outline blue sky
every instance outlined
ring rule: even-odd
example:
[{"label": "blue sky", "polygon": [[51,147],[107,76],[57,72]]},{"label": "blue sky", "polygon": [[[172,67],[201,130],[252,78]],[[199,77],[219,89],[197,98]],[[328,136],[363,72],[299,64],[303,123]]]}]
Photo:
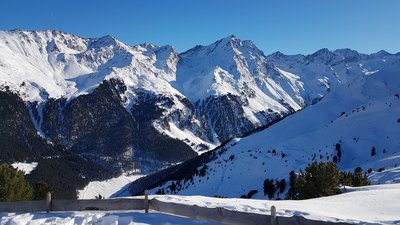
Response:
[{"label": "blue sky", "polygon": [[330,49],[345,48],[351,48],[366,53],[376,52],[383,49],[393,53],[400,52],[400,0],[276,0],[272,1],[262,0],[122,0],[106,1],[102,0],[25,0],[0,0],[0,29],[4,30],[17,29],[40,30],[47,29],[55,29],[73,33],[85,37],[99,37],[109,34],[130,45],[146,42],[162,45],[169,44],[175,46],[180,53],[198,44],[207,45],[217,40],[233,34],[243,40],[250,39],[262,50],[267,54],[280,50],[287,54],[294,54],[299,53],[308,54],[325,47]]}]

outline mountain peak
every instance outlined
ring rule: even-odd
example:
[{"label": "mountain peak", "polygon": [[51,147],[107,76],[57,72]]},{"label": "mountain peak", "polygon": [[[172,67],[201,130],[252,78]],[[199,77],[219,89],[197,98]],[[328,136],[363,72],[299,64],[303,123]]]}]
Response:
[{"label": "mountain peak", "polygon": [[239,39],[234,35],[232,34],[228,36],[224,39],[232,39],[230,40],[235,39]]},{"label": "mountain peak", "polygon": [[232,46],[232,44],[240,42],[239,43],[242,41],[240,39],[233,35],[231,35],[227,37],[219,40],[213,43],[212,45],[219,46]]},{"label": "mountain peak", "polygon": [[319,50],[312,54],[307,57],[308,58],[313,61],[314,60],[320,60],[324,62],[324,63],[328,63],[334,58],[335,54],[333,52],[326,48],[323,48]]},{"label": "mountain peak", "polygon": [[279,51],[277,51],[275,52],[270,55],[269,56],[273,58],[280,58],[286,56],[285,54]]},{"label": "mountain peak", "polygon": [[248,52],[250,51],[254,51],[258,53],[259,54],[263,54],[261,50],[260,50],[255,46],[251,40],[243,40],[233,35],[231,35],[227,37],[219,40],[207,47],[212,49],[212,51],[215,51],[216,49],[220,49],[224,51],[232,51],[237,52],[237,50],[241,52],[244,51]]},{"label": "mountain peak", "polygon": [[323,48],[319,50],[312,54],[311,56],[318,56],[330,54],[332,53],[329,49],[325,48]]},{"label": "mountain peak", "polygon": [[333,52],[335,54],[340,56],[349,61],[353,61],[359,58],[361,54],[356,51],[348,48],[344,48],[342,49],[338,49]]},{"label": "mountain peak", "polygon": [[241,40],[237,37],[234,35],[232,34],[227,37],[223,39],[227,39],[231,42],[236,42],[236,41],[240,42]]},{"label": "mountain peak", "polygon": [[124,51],[129,51],[129,50],[131,47],[116,39],[114,36],[110,35],[105,35],[105,36],[98,38],[90,38],[90,43],[88,47],[89,48],[96,48],[94,49],[105,47],[110,47],[115,48],[124,49]]},{"label": "mountain peak", "polygon": [[218,42],[228,42],[237,41],[241,41],[239,38],[234,35],[230,35],[217,41]]},{"label": "mountain peak", "polygon": [[391,54],[384,50],[381,50],[377,52],[370,55],[381,57],[391,55]]},{"label": "mountain peak", "polygon": [[118,44],[118,43],[115,37],[114,37],[110,35],[106,35],[102,37],[101,37],[96,40],[97,42],[102,43],[106,45],[114,45]]}]

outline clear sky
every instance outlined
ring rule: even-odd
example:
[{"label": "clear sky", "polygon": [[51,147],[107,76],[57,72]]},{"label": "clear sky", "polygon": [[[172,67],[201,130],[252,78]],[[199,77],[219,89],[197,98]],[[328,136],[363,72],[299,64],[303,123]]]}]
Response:
[{"label": "clear sky", "polygon": [[198,44],[207,45],[217,40],[233,34],[243,40],[250,39],[262,50],[267,54],[278,51],[288,54],[294,54],[299,53],[308,54],[325,47],[330,49],[345,48],[351,48],[364,53],[376,52],[382,49],[392,53],[400,52],[400,0],[394,0],[238,0],[107,0],[0,0],[0,30],[21,29],[36,30],[55,29],[73,33],[85,37],[98,37],[110,34],[123,42],[131,45],[148,42],[160,45],[169,44],[175,46],[180,53]]}]

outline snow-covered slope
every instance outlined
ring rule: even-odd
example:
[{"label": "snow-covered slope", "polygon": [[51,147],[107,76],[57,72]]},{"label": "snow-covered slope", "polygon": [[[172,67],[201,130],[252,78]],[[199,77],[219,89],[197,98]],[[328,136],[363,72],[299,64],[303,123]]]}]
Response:
[{"label": "snow-covered slope", "polygon": [[24,172],[24,174],[30,174],[38,165],[38,163],[36,162],[27,163],[25,162],[16,162],[11,164],[13,168],[14,167],[16,169]]},{"label": "snow-covered slope", "polygon": [[89,39],[58,31],[0,31],[0,38],[0,76],[2,86],[7,85],[13,90],[20,93],[24,100],[31,101],[44,101],[48,98],[58,98],[62,96],[69,98],[89,93],[105,79],[117,76],[123,79],[126,85],[152,90],[158,93],[179,94],[173,89],[167,87],[166,80],[174,79],[174,60],[176,60],[176,53],[174,48],[168,46],[160,47],[149,45],[128,46],[109,36]]},{"label": "snow-covered slope", "polygon": [[[198,168],[199,172],[204,167],[204,177],[200,172],[191,179],[186,179],[178,181],[169,181],[160,187],[154,188],[153,192],[163,188],[166,193],[171,193],[171,183],[175,187],[173,192],[185,195],[196,195],[238,197],[246,194],[252,190],[257,190],[258,194],[254,195],[255,198],[266,198],[262,193],[264,179],[287,179],[291,170],[297,171],[313,161],[332,161],[337,154],[336,144],[341,145],[342,155],[338,163],[339,169],[352,171],[359,166],[365,171],[372,168],[371,179],[372,183],[384,183],[399,182],[395,175],[400,165],[400,100],[400,66],[399,59],[375,63],[386,63],[387,66],[378,71],[359,76],[343,85],[338,86],[323,98],[320,102],[290,116],[262,131],[241,139],[234,139],[217,152],[215,159]],[[385,168],[382,172],[377,172],[381,168]],[[372,153],[374,147],[376,154]],[[277,194],[280,198],[285,196]]]},{"label": "snow-covered slope", "polygon": [[176,202],[181,204],[194,205],[211,208],[222,207],[231,210],[263,214],[270,214],[270,209],[273,204],[276,207],[278,216],[299,216],[314,220],[336,222],[343,222],[353,224],[398,224],[400,220],[398,213],[400,210],[400,205],[397,200],[400,198],[400,184],[392,184],[388,185],[377,185],[353,188],[347,188],[348,193],[345,193],[333,196],[318,198],[307,200],[283,200],[275,201],[265,200],[229,199],[213,198],[201,196],[173,196],[169,195],[163,196],[155,196],[156,199],[168,202]]},{"label": "snow-covered slope", "polygon": [[119,224],[134,225],[224,225],[220,223],[198,220],[156,212],[144,213],[143,212],[127,211],[98,212],[94,211],[82,211],[80,212],[52,212],[48,213],[44,212],[28,213],[0,213],[0,223],[6,225],[84,225],[115,225]]},{"label": "snow-covered slope", "polygon": [[[50,140],[50,136],[43,129],[43,117],[50,117],[42,113],[49,99],[56,99],[65,98],[69,101],[83,95],[91,94],[102,82],[112,79],[120,80],[126,88],[119,94],[121,103],[129,113],[134,105],[136,105],[142,93],[150,94],[158,98],[168,99],[171,103],[156,102],[164,112],[154,123],[154,127],[162,133],[184,141],[196,151],[199,144],[207,145],[211,148],[215,145],[195,131],[200,130],[198,121],[189,114],[194,114],[189,107],[182,102],[186,98],[171,86],[169,82],[175,80],[176,65],[179,58],[174,47],[168,46],[159,47],[151,44],[128,46],[109,36],[98,38],[81,38],[74,35],[58,31],[0,31],[0,90],[10,90],[18,94],[24,101],[34,103],[29,105],[33,122],[39,133]],[[180,126],[179,119],[170,118],[182,114],[183,119],[187,118],[186,127]]]},{"label": "snow-covered slope", "polygon": [[[266,64],[266,58],[261,50],[260,50],[250,41],[242,41],[233,35],[216,42],[209,46],[198,46],[186,52],[180,54],[181,59],[178,65],[176,87],[190,99],[194,102],[199,100],[203,100],[212,95],[222,95],[231,94],[245,97],[250,100],[248,106],[250,112],[256,112],[264,110],[268,108],[279,112],[287,110],[282,104],[283,102],[295,110],[299,110],[304,104],[301,94],[303,83],[298,81],[298,76],[273,68]],[[282,79],[280,84],[273,79]]]},{"label": "snow-covered slope", "polygon": [[143,176],[144,175],[135,175],[123,174],[118,177],[102,181],[93,181],[88,184],[84,189],[78,191],[78,199],[94,199],[100,195],[105,198],[116,197],[123,195],[126,190],[128,185],[135,180]]}]

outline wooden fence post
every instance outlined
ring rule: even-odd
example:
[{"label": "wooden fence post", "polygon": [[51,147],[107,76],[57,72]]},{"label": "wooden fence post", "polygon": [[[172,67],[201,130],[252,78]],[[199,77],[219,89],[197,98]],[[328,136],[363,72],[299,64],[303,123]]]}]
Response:
[{"label": "wooden fence post", "polygon": [[148,195],[148,191],[147,188],[144,192],[145,196],[145,213],[148,213],[149,209],[149,204]]},{"label": "wooden fence post", "polygon": [[271,225],[276,225],[276,208],[273,204],[273,206],[271,206]]},{"label": "wooden fence post", "polygon": [[50,192],[48,192],[46,198],[47,213],[48,211],[49,213],[52,209],[52,197]]}]

